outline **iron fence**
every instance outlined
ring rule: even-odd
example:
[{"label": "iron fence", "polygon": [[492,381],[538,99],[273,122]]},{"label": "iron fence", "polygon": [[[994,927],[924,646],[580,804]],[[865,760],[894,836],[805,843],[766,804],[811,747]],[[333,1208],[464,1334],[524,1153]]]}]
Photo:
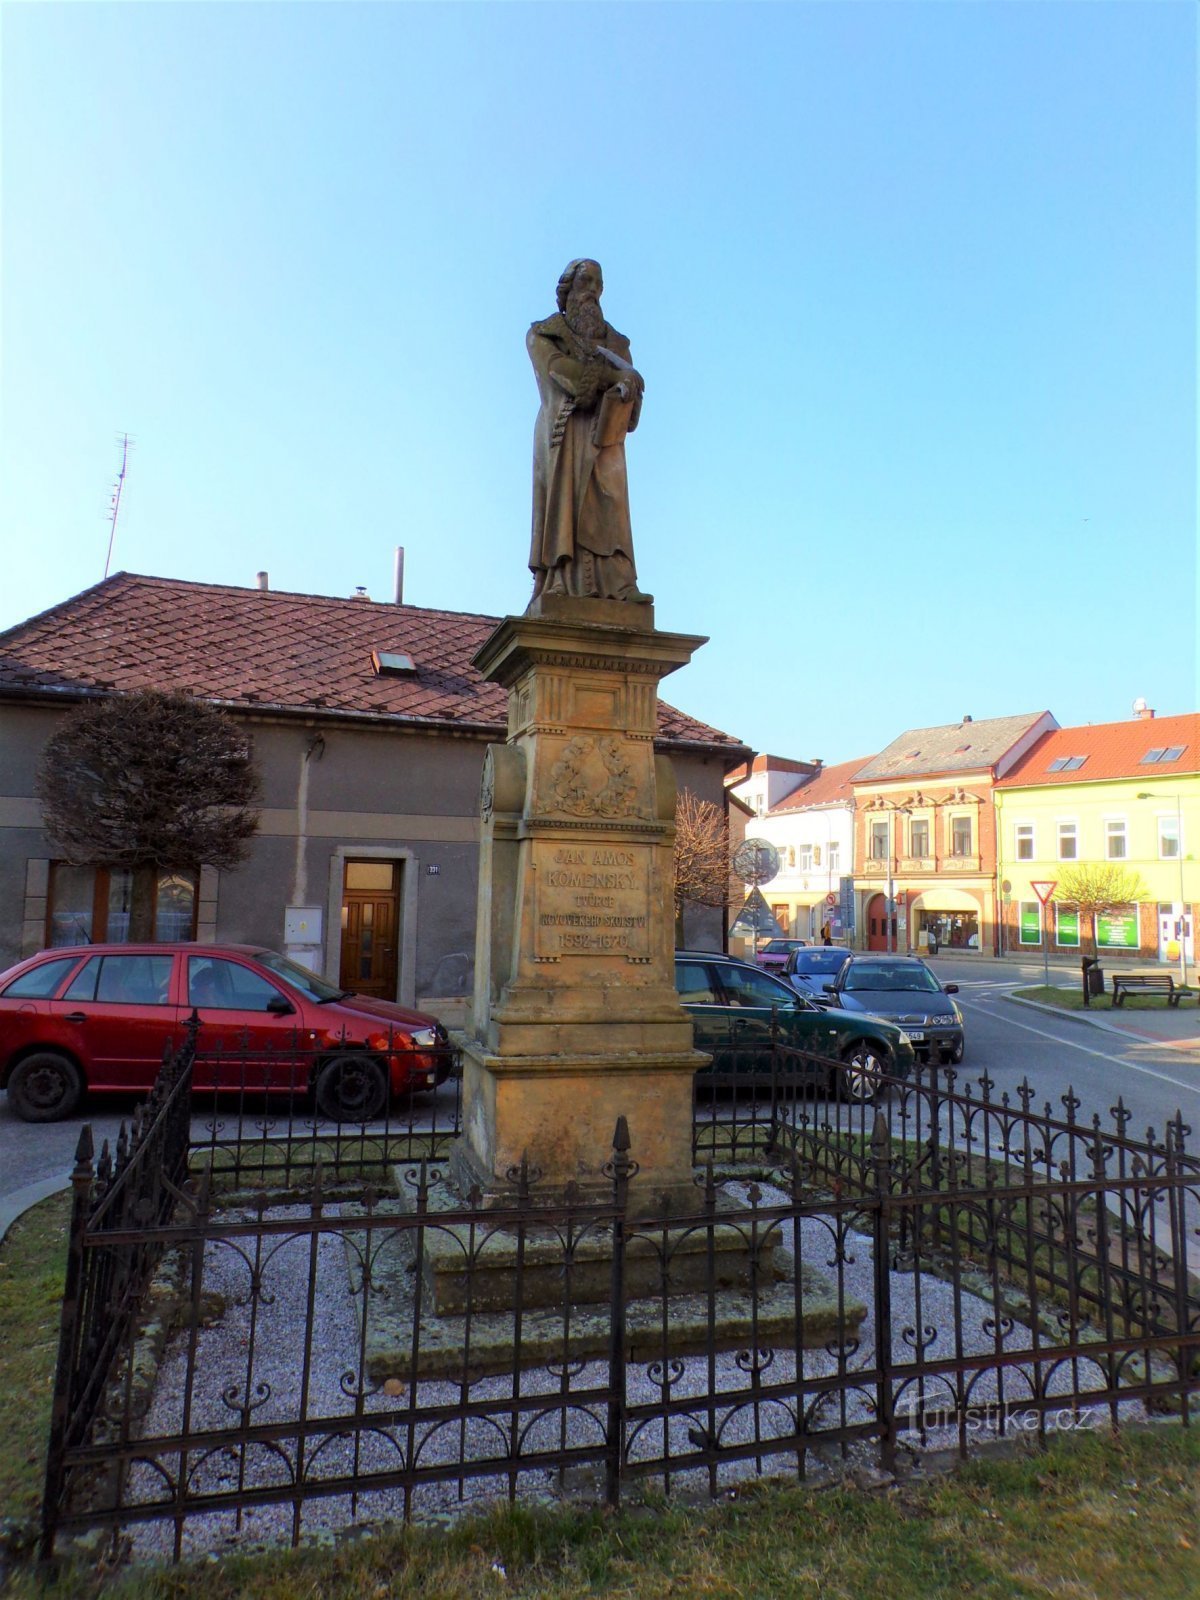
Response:
[{"label": "iron fence", "polygon": [[[849,1460],[891,1473],[903,1459],[943,1444],[966,1454],[978,1436],[1112,1423],[1164,1408],[1191,1422],[1200,1385],[1200,1291],[1186,1264],[1200,1202],[1200,1168],[1181,1118],[1138,1139],[1120,1104],[1106,1121],[1079,1118],[1079,1101],[1037,1108],[1027,1084],[1010,1099],[949,1069],[926,1067],[902,1081],[878,1075],[846,1101],[810,1089],[795,1060],[779,1058],[753,1095],[744,1074],[698,1082],[695,1141],[703,1156],[693,1196],[667,1205],[642,1196],[627,1130],[619,1121],[603,1190],[553,1192],[524,1165],[500,1197],[455,1194],[411,1125],[355,1191],[342,1181],[376,1134],[240,1113],[198,1144],[145,1216],[115,1201],[133,1161],[102,1177],[81,1140],[42,1546],[92,1526],[125,1532],[138,1550],[177,1557],[244,1537],[297,1541],[316,1528],[451,1507],[478,1496],[593,1494],[615,1504],[634,1484],[696,1485],[714,1495],[749,1473],[822,1474]],[[141,1304],[100,1347],[80,1335],[122,1250],[141,1264],[125,1305]],[[167,1117],[188,1071],[176,1063],[155,1118]]]}]

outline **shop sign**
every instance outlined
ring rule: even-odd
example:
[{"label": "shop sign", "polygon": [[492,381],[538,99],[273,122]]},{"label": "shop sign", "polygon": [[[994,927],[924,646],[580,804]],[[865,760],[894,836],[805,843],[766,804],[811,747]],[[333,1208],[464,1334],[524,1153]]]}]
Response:
[{"label": "shop sign", "polygon": [[1024,945],[1035,945],[1040,943],[1041,933],[1040,908],[1037,902],[1020,902],[1020,943]]},{"label": "shop sign", "polygon": [[1062,907],[1056,907],[1056,936],[1058,945],[1066,947],[1078,947],[1080,943],[1080,926],[1078,910],[1066,909]]},{"label": "shop sign", "polygon": [[1137,949],[1139,945],[1138,915],[1136,906],[1096,914],[1096,938],[1097,948],[1114,949]]}]

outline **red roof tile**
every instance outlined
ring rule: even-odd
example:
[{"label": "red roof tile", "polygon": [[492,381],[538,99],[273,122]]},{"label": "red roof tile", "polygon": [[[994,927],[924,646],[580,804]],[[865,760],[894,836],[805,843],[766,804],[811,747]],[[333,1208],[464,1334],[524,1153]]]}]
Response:
[{"label": "red roof tile", "polygon": [[852,802],[853,798],[852,779],[873,758],[867,757],[826,767],[810,780],[771,808],[771,815],[794,812],[813,806]]},{"label": "red roof tile", "polygon": [[[1134,778],[1147,779],[1200,772],[1200,712],[1176,716],[1135,719],[1120,722],[1060,728],[1047,733],[994,787],[1001,789]],[[1146,763],[1143,759],[1151,749],[1167,749],[1182,745],[1182,753],[1175,761]],[[1050,772],[1050,763],[1081,756],[1087,757],[1082,766]]]},{"label": "red roof tile", "polygon": [[[499,735],[506,724],[506,692],[481,678],[471,661],[500,618],[376,602],[215,585],[120,573],[0,635],[0,693],[41,698],[150,687],[181,689],[235,707],[387,717],[418,724],[471,726]],[[659,702],[659,737],[674,743],[728,746],[732,754],[746,755],[740,741]],[[371,651],[407,653],[416,665],[413,675],[376,675]]]}]

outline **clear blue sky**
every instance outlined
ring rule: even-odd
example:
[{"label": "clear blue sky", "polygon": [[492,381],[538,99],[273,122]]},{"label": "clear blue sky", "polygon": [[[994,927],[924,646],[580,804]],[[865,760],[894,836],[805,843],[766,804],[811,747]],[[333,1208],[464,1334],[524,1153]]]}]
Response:
[{"label": "clear blue sky", "polygon": [[637,560],[661,627],[712,636],[666,696],[764,751],[834,761],[871,754],[906,727],[1050,708],[1063,723],[1122,719],[1140,694],[1163,714],[1196,709],[1196,9],[1183,3],[801,5],[10,4],[3,9],[2,628],[100,579],[120,431],[134,436],[113,568],[246,585],[265,567],[275,588],[388,597],[393,545],[406,546],[408,600],[500,615],[525,608],[534,384],[523,343],[529,321],[550,314],[558,271],[579,254],[603,262],[606,315],[629,336],[647,387],[643,421],[628,450]]}]

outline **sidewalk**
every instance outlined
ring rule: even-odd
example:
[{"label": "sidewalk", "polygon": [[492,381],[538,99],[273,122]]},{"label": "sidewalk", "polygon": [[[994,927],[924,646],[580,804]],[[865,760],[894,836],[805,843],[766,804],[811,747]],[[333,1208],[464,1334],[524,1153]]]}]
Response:
[{"label": "sidewalk", "polygon": [[[1112,1033],[1142,1044],[1156,1044],[1186,1057],[1200,1058],[1200,1004],[1195,997],[1200,988],[1200,974],[1194,965],[1188,973],[1191,994],[1172,1009],[1164,1004],[1154,1009],[1131,1009],[1128,1002],[1121,1010],[1101,1009],[1068,1010],[1005,994],[1010,1003]],[[941,978],[970,984],[972,978],[1019,988],[1041,988],[1045,974],[1041,957],[1008,956],[1001,958],[983,955],[949,962],[950,951],[928,963]],[[1078,960],[1050,957],[1049,978],[1051,986],[1077,989],[1082,982]],[[1154,962],[1123,961],[1105,965],[1106,985],[1111,993],[1111,975],[1114,970],[1160,970]]]}]

